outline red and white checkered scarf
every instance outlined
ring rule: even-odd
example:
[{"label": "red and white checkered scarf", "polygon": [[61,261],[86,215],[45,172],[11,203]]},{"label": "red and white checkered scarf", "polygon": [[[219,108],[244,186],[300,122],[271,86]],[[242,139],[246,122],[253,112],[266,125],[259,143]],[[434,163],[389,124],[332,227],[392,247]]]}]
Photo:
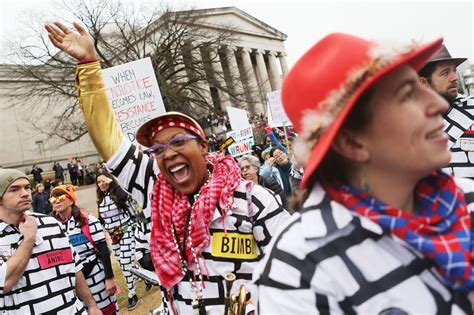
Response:
[{"label": "red and white checkered scarf", "polygon": [[[159,174],[153,190],[152,211],[151,254],[157,274],[163,286],[169,290],[183,279],[183,275],[180,269],[180,255],[175,245],[171,224],[173,223],[181,248],[188,214],[191,208],[187,196],[174,189],[166,180],[163,175]],[[210,178],[206,184],[200,188],[199,197],[195,200],[190,223],[192,243],[195,253],[199,259],[203,248],[210,245],[210,224],[218,203],[222,212],[222,223],[233,203],[233,193],[239,185],[241,178],[239,167],[231,156],[212,155],[210,154],[206,156],[207,167],[211,172]],[[195,270],[195,263],[189,242],[186,238],[186,260],[189,270]]]}]

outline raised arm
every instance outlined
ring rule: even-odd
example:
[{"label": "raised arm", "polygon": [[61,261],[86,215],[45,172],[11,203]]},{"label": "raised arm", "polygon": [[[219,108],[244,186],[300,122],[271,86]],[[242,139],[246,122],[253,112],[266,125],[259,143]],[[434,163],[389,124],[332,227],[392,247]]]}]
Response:
[{"label": "raised arm", "polygon": [[77,32],[69,29],[59,22],[45,25],[49,37],[53,45],[79,61],[76,76],[76,85],[78,92],[78,96],[90,136],[98,152],[105,161],[108,161],[118,149],[122,141],[122,135],[107,95],[105,89],[98,55],[95,49],[93,39],[83,27],[76,23],[72,23]]}]

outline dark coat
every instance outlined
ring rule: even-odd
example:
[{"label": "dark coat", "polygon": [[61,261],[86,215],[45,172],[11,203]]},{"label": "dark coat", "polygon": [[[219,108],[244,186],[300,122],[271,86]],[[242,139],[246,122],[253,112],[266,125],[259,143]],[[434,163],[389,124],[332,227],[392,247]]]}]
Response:
[{"label": "dark coat", "polygon": [[33,176],[33,178],[36,183],[38,183],[42,182],[43,179],[41,173],[44,171],[40,168],[38,167],[31,169],[31,173]]},{"label": "dark coat", "polygon": [[39,213],[48,214],[52,211],[52,207],[50,203],[49,202],[49,194],[45,191],[41,192],[43,193],[35,192],[32,197],[32,201],[33,211]]},{"label": "dark coat", "polygon": [[58,180],[64,181],[64,171],[63,167],[59,164],[53,166],[53,170],[55,171],[55,179],[60,179]]},{"label": "dark coat", "polygon": [[288,202],[287,197],[281,186],[274,178],[266,176],[259,176],[259,185],[260,185],[268,189],[281,197],[282,204],[285,210],[288,210]]}]

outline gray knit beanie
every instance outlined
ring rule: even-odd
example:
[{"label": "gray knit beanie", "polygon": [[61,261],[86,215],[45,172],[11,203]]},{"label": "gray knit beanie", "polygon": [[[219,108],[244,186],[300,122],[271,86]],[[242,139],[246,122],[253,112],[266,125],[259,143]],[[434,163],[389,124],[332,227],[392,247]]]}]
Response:
[{"label": "gray knit beanie", "polygon": [[2,198],[5,192],[10,185],[15,181],[20,178],[24,178],[28,179],[28,177],[22,172],[15,169],[0,169],[0,198]]}]

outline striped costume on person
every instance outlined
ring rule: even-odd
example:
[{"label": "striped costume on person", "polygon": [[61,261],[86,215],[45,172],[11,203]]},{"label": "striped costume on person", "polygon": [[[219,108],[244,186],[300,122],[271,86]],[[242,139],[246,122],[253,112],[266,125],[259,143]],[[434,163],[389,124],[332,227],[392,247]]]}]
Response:
[{"label": "striped costume on person", "polygon": [[16,314],[20,315],[27,314],[86,314],[85,309],[81,301],[76,297],[75,286],[76,281],[75,274],[82,269],[82,265],[76,252],[72,250],[68,239],[57,220],[46,215],[28,212],[28,215],[35,217],[38,225],[36,242],[24,273],[8,294],[4,294],[3,289],[6,273],[8,258],[15,253],[23,238],[16,227],[0,221],[0,314]]},{"label": "striped costume on person", "polygon": [[449,137],[449,143],[448,145],[452,154],[451,161],[449,167],[444,170],[456,177],[461,177],[474,179],[474,96],[465,96],[459,95],[451,106],[449,112],[445,115],[444,119],[445,124],[444,129],[447,133]]},{"label": "striped costume on person", "polygon": [[[211,223],[211,245],[203,250],[203,258],[200,262],[205,276],[205,288],[203,295],[207,308],[222,313],[224,308],[224,283],[223,276],[228,272],[234,271],[238,278],[234,287],[238,286],[241,281],[251,285],[251,273],[257,260],[261,258],[261,253],[273,234],[290,215],[283,209],[271,193],[258,185],[253,188],[252,206],[253,210],[249,215],[244,187],[240,185],[234,195],[237,207],[234,212],[226,216],[224,223],[230,236],[223,237],[222,222],[213,222],[220,219],[219,209],[215,210],[215,217]],[[107,167],[120,183],[142,207],[143,211],[148,222],[147,226],[137,229],[136,238],[136,249],[137,253],[149,251],[150,247],[151,215],[151,204],[153,188],[159,170],[155,161],[144,154],[127,139],[122,134],[116,120],[109,100],[105,91],[99,62],[84,63],[77,66],[76,83],[80,102],[92,141],[103,159],[107,162]],[[181,314],[187,314],[192,313],[191,302],[195,295],[190,289],[189,279],[184,279],[174,289],[175,305]],[[244,251],[242,258],[236,260],[235,255],[236,247],[235,242],[245,244],[250,242],[247,255],[246,247],[239,249]],[[134,254],[140,260],[140,255]]]},{"label": "striped costume on person", "polygon": [[[216,209],[210,226],[211,238],[211,245],[204,248],[200,262],[200,267],[204,274],[204,284],[203,297],[207,311],[223,313],[224,309],[225,283],[223,277],[226,273],[231,272],[235,273],[237,278],[233,286],[234,295],[241,284],[245,284],[249,290],[252,286],[251,281],[253,269],[262,256],[263,251],[278,228],[289,218],[289,214],[284,210],[274,196],[264,188],[258,185],[252,187],[250,213],[247,195],[246,181],[242,181],[234,193],[234,205],[231,212],[225,217],[224,223],[227,234],[224,233],[223,224],[220,220],[221,216],[219,209]],[[124,184],[134,186],[130,181],[134,177],[140,184],[147,183],[147,187],[152,188],[156,177],[153,172],[153,168],[156,163],[134,147],[128,140],[124,140],[120,148],[108,162],[108,166],[116,177],[129,178]],[[191,305],[196,293],[191,287],[188,275],[173,289],[174,305],[180,314],[188,314],[193,312]],[[165,298],[164,302],[168,310],[169,305]],[[147,196],[144,190],[141,196]],[[149,178],[143,178],[147,173]],[[191,273],[191,278],[197,275]],[[133,160],[127,160],[132,156]]]},{"label": "striped costume on person", "polygon": [[98,206],[99,215],[103,222],[105,228],[110,235],[115,229],[120,228],[126,229],[123,235],[118,243],[112,245],[112,249],[120,265],[127,284],[128,292],[128,296],[132,297],[136,294],[135,285],[136,277],[131,274],[130,271],[134,264],[133,261],[133,256],[135,248],[135,238],[133,237],[134,227],[134,223],[128,213],[122,209],[118,209],[116,205],[111,198],[109,193],[107,193],[102,201]]},{"label": "striped costume on person", "polygon": [[[472,312],[471,304],[466,295],[455,291],[448,286],[431,261],[426,259],[404,241],[382,229],[380,225],[332,200],[322,187],[317,185],[311,192],[300,211],[294,214],[289,224],[273,240],[270,251],[255,271],[254,278],[258,287],[258,308],[261,314],[453,314],[467,314]],[[474,187],[473,181],[467,180],[457,184],[463,189],[472,211]]]},{"label": "striped costume on person", "polygon": [[[79,225],[72,215],[69,220],[62,225],[69,239],[75,250],[79,255],[84,268],[83,270],[86,281],[97,304],[100,309],[113,308],[112,304],[115,304],[117,311],[118,309],[118,304],[114,295],[109,296],[105,290],[105,274],[103,264],[97,253],[95,246],[91,244]],[[89,227],[90,235],[95,244],[106,241],[102,226],[98,220],[98,219],[91,215],[88,215]]]}]

